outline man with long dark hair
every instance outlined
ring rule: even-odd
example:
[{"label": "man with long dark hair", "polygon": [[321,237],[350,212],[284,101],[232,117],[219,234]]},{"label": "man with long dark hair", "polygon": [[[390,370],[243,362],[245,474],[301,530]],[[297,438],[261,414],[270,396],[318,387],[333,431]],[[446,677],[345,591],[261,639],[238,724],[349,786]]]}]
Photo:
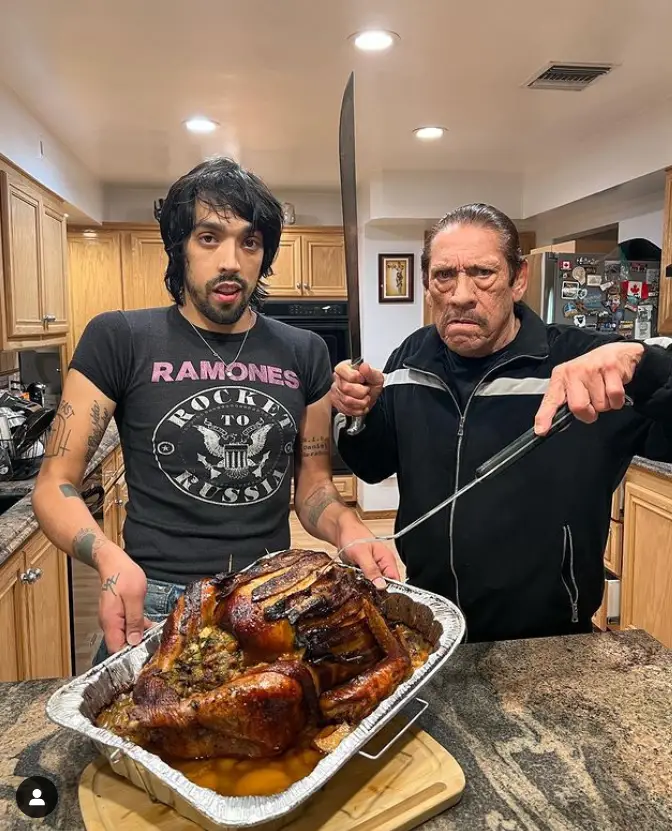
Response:
[{"label": "man with long dark hair", "polygon": [[[327,346],[318,335],[269,319],[259,312],[265,284],[278,248],[282,229],[282,207],[261,180],[227,158],[204,162],[172,185],[160,212],[160,228],[169,261],[164,281],[175,302],[170,307],[102,313],[89,323],[76,348],[63,390],[58,421],[66,421],[70,438],[66,452],[54,434],[34,492],[33,507],[45,534],[61,549],[98,570],[101,580],[99,612],[104,638],[95,662],[141,638],[143,627],[166,616],[188,583],[226,570],[239,570],[266,552],[288,548],[291,478],[295,480],[294,506],[307,532],[337,546],[372,536],[353,511],[344,506],[331,480],[330,401],[331,368]],[[113,415],[119,429],[129,493],[123,550],[104,536],[77,492],[86,468]],[[369,575],[396,573],[392,553],[383,545],[353,547]]]},{"label": "man with long dark hair", "polygon": [[[396,473],[400,492],[397,531],[414,521],[473,479],[479,466],[533,426],[540,435],[547,434],[553,417],[565,401],[577,420],[506,469],[484,481],[396,541],[410,583],[451,598],[465,612],[468,640],[477,641],[590,632],[592,617],[602,600],[604,580],[603,554],[609,529],[611,497],[634,455],[672,462],[672,338],[661,338],[639,343],[573,326],[546,325],[522,300],[527,287],[527,264],[521,254],[517,229],[511,219],[492,206],[476,203],[452,210],[431,230],[422,255],[422,278],[433,312],[433,323],[414,332],[392,353],[382,373],[365,362],[355,370],[346,362],[336,368],[333,387],[340,455],[365,482],[376,483]],[[346,416],[365,416],[364,430],[352,436],[342,428]]]}]

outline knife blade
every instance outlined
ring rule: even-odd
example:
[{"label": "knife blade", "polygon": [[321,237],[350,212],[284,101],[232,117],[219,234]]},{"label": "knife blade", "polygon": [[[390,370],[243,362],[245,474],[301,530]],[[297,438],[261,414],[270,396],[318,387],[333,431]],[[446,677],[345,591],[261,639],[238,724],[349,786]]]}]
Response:
[{"label": "knife blade", "polygon": [[441,502],[394,534],[355,540],[348,543],[337,551],[336,556],[340,557],[343,552],[353,545],[383,541],[392,541],[400,538],[451,504],[478,484],[496,473],[500,472],[546,441],[552,436],[568,428],[575,418],[565,403],[556,413],[546,434],[542,436],[537,435],[532,427],[477,468],[473,479]]},{"label": "knife blade", "polygon": [[[361,364],[361,334],[359,288],[358,238],[356,167],[355,119],[354,106],[354,72],[350,73],[342,98],[339,125],[339,156],[342,215],[344,235],[345,261],[350,350],[350,359],[353,366]],[[355,435],[363,429],[364,423],[363,418],[353,418],[346,431],[350,435]]]}]

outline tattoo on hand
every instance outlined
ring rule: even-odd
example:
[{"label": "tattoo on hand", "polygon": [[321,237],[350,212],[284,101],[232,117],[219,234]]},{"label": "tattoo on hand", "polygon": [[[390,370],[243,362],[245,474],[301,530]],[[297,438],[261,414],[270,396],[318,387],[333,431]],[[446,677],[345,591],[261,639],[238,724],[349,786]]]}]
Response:
[{"label": "tattoo on hand", "polygon": [[88,449],[86,457],[86,465],[91,461],[98,448],[107,428],[111,416],[106,408],[102,408],[98,401],[94,401],[91,410],[91,432],[88,438]]},{"label": "tattoo on hand", "polygon": [[313,528],[317,528],[317,524],[325,509],[331,504],[344,504],[338,493],[332,483],[328,483],[319,487],[306,498],[304,502],[304,506],[306,510],[306,517],[309,523]]},{"label": "tattoo on hand", "polygon": [[67,483],[59,486],[59,489],[63,495],[67,498],[80,498],[80,494],[78,490],[71,484]]},{"label": "tattoo on hand", "polygon": [[101,592],[110,591],[116,596],[117,596],[116,592],[114,588],[119,578],[120,574],[121,573],[117,573],[116,575],[108,577],[102,584],[101,588]]},{"label": "tattoo on hand", "polygon": [[98,568],[98,552],[105,543],[105,540],[100,537],[94,528],[83,528],[75,535],[72,545],[72,552],[74,557],[84,563],[94,568]]},{"label": "tattoo on hand", "polygon": [[69,451],[68,444],[72,432],[68,427],[67,421],[74,413],[72,406],[68,401],[61,400],[56,414],[50,428],[45,449],[45,458],[52,458],[65,455]]},{"label": "tattoo on hand", "polygon": [[327,436],[314,436],[310,438],[304,438],[301,442],[300,454],[303,458],[307,457],[326,456],[330,454],[331,447],[330,438]]}]

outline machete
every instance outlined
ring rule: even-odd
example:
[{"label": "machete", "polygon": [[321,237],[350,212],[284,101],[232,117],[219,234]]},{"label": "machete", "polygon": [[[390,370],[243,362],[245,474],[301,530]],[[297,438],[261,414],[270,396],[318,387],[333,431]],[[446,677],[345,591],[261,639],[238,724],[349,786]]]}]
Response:
[{"label": "machete", "polygon": [[[341,105],[339,130],[340,185],[344,234],[346,281],[348,298],[347,305],[349,325],[350,359],[353,366],[357,366],[362,362],[361,353],[360,306],[359,297],[358,235],[356,173],[354,105],[354,72],[351,73],[345,88]],[[355,435],[363,430],[364,420],[358,417],[353,419],[347,430],[349,435]]]}]

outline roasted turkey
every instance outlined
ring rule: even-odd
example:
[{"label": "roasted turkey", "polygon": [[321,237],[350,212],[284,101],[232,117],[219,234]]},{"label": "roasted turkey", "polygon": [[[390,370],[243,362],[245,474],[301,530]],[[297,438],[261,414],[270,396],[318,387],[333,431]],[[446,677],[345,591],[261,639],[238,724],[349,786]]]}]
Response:
[{"label": "roasted turkey", "polygon": [[95,723],[148,748],[179,760],[225,756],[261,758],[282,754],[310,730],[314,746],[326,753],[403,682],[431,651],[430,645],[409,628],[385,618],[382,593],[359,572],[336,563],[325,552],[289,550],[261,560],[245,572],[219,575],[190,584],[165,623],[160,645],[142,669],[134,686],[101,712]]}]

